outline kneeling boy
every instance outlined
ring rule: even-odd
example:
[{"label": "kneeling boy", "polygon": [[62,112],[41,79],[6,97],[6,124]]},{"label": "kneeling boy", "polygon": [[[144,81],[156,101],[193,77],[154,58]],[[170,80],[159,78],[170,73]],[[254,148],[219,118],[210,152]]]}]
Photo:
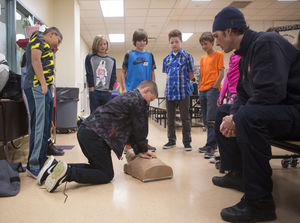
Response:
[{"label": "kneeling boy", "polygon": [[58,162],[52,157],[48,158],[37,179],[39,184],[43,184],[45,181],[46,188],[49,192],[53,192],[61,183],[74,181],[79,183],[88,184],[103,184],[108,183],[114,178],[114,173],[111,154],[112,149],[120,160],[125,144],[130,144],[133,148],[135,153],[141,157],[148,159],[157,157],[148,150],[147,143],[148,128],[147,121],[148,115],[147,115],[149,103],[155,99],[158,95],[157,86],[154,81],[148,80],[140,83],[137,89],[125,93],[113,99],[106,104],[97,108],[93,114],[83,121],[79,128],[77,135],[79,143],[83,153],[87,158],[89,164],[68,164],[62,161]]}]

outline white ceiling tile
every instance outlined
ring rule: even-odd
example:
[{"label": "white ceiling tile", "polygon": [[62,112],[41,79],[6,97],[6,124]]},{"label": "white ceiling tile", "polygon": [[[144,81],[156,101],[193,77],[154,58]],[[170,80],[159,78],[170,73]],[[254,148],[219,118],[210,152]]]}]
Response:
[{"label": "white ceiling tile", "polygon": [[[99,0],[78,0],[80,7],[80,29],[82,38],[91,46],[94,36],[99,34],[106,35],[110,32],[116,33],[125,32],[125,43],[115,44],[112,47],[113,52],[125,52],[126,49],[134,49],[132,42],[132,36],[134,31],[139,28],[144,28],[147,32],[149,36],[157,38],[153,40],[149,40],[148,49],[152,50],[169,52],[168,36],[168,32],[173,29],[178,29],[184,32],[194,32],[194,34],[188,41],[184,43],[184,48],[201,53],[201,48],[198,42],[201,33],[205,31],[211,31],[213,19],[218,12],[224,7],[230,4],[234,0],[213,0],[210,2],[191,2],[191,0],[124,0],[125,10],[125,17],[121,18],[104,18],[101,11]],[[253,0],[246,8],[241,10],[244,14],[247,21],[252,28],[261,31],[263,31],[279,22],[286,20],[297,21],[293,24],[299,23],[300,17],[300,0],[297,2],[279,2],[276,0]]]},{"label": "white ceiling tile", "polygon": [[144,24],[146,17],[126,17],[125,19],[125,23],[127,24],[131,23],[140,24]]},{"label": "white ceiling tile", "polygon": [[91,31],[95,30],[96,31],[98,32],[100,30],[104,30],[105,28],[105,26],[101,26],[97,24],[87,24],[86,27],[88,29]]},{"label": "white ceiling tile", "polygon": [[270,1],[255,1],[251,3],[245,8],[250,9],[260,9],[268,7],[272,4]]},{"label": "white ceiling tile", "polygon": [[81,22],[84,22],[86,24],[101,24],[99,25],[103,24],[104,26],[103,18],[99,17],[81,17]]},{"label": "white ceiling tile", "polygon": [[170,14],[171,10],[172,9],[149,9],[148,14],[148,16],[168,16]]},{"label": "white ceiling tile", "polygon": [[110,24],[110,25],[106,27],[107,32],[111,34],[113,33],[117,34],[124,33],[124,25],[122,24]]},{"label": "white ceiling tile", "polygon": [[144,25],[138,24],[140,23],[134,24],[135,23],[131,23],[129,24],[125,24],[125,27],[126,33],[130,33],[133,34],[134,30],[136,30],[140,28],[143,28]]},{"label": "white ceiling tile", "polygon": [[149,9],[127,9],[125,12],[125,16],[128,17],[134,17],[139,16],[137,17],[142,16],[147,16],[148,10]]},{"label": "white ceiling tile", "polygon": [[300,1],[298,0],[298,2],[293,2],[292,4],[288,5],[287,9],[288,8],[296,8],[300,9]]},{"label": "white ceiling tile", "polygon": [[102,16],[102,13],[100,9],[96,10],[98,9],[94,9],[92,10],[81,10],[80,12],[80,16],[83,17],[97,17]]},{"label": "white ceiling tile", "polygon": [[124,6],[126,10],[132,8],[140,8],[140,9],[144,8],[148,8],[150,1],[151,0],[125,0],[124,2]]},{"label": "white ceiling tile", "polygon": [[101,8],[100,5],[99,1],[80,1],[80,8],[83,10],[89,9],[90,10]]},{"label": "white ceiling tile", "polygon": [[213,19],[220,10],[219,9],[211,8],[210,8],[202,11],[204,12],[200,15],[207,16],[212,16]]},{"label": "white ceiling tile", "polygon": [[188,5],[190,1],[191,0],[177,0],[174,8],[186,8]]},{"label": "white ceiling tile", "polygon": [[201,13],[205,10],[198,9],[194,9],[186,8],[182,13],[183,16],[188,16],[186,15],[192,16],[197,15],[201,15]]},{"label": "white ceiling tile", "polygon": [[151,0],[150,4],[150,8],[173,8],[174,4],[175,6],[176,0]]},{"label": "white ceiling tile", "polygon": [[190,1],[187,7],[190,8],[208,8],[210,3],[211,2],[195,2],[197,1],[193,2],[195,1]]},{"label": "white ceiling tile", "polygon": [[178,16],[182,15],[182,14],[184,10],[185,9],[182,8],[178,9],[172,9],[171,14],[170,12],[170,16]]},{"label": "white ceiling tile", "polygon": [[168,19],[168,17],[147,17],[146,19],[146,23],[165,23]]},{"label": "white ceiling tile", "polygon": [[278,1],[274,2],[271,4],[269,6],[270,9],[276,8],[283,9],[288,7],[292,5],[292,3],[290,2],[276,2]]},{"label": "white ceiling tile", "polygon": [[203,21],[200,21],[195,24],[195,32],[204,32],[211,31],[212,27],[212,25],[213,21],[211,20],[207,20]]},{"label": "white ceiling tile", "polygon": [[215,1],[210,2],[208,6],[208,8],[216,8],[221,10],[223,8],[229,5],[232,0],[225,0],[217,1],[213,0]]},{"label": "white ceiling tile", "polygon": [[155,23],[147,23],[149,24],[145,24],[145,29],[148,33],[149,32],[160,30],[162,29],[163,24]]},{"label": "white ceiling tile", "polygon": [[240,11],[244,12],[243,13],[245,17],[250,18],[251,18],[251,16],[255,17],[259,11],[262,11],[258,9],[249,9],[247,8]]},{"label": "white ceiling tile", "polygon": [[189,15],[184,15],[180,16],[180,19],[179,20],[185,21],[189,21],[191,24],[191,21],[193,21],[197,19],[197,16],[195,15],[187,16]]},{"label": "white ceiling tile", "polygon": [[104,22],[107,24],[124,24],[124,18],[118,18],[120,17],[116,18],[104,18]]}]

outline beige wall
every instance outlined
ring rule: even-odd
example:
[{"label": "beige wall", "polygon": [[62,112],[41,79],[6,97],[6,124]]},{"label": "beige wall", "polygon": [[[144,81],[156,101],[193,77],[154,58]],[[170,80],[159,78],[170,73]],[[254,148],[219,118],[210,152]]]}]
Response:
[{"label": "beige wall", "polygon": [[36,16],[49,26],[54,26],[53,17],[53,0],[21,0],[21,1],[25,6],[27,8]]},{"label": "beige wall", "polygon": [[81,38],[80,41],[80,74],[79,72],[80,77],[78,78],[78,82],[80,86],[80,93],[79,97],[80,101],[80,111],[83,111],[83,115],[86,116],[90,113],[89,104],[89,99],[88,88],[86,79],[85,62],[85,58],[86,56],[89,52],[89,48],[85,41]]},{"label": "beige wall", "polygon": [[84,66],[84,59],[89,50],[86,43],[82,39],[80,36],[80,7],[77,0],[22,0],[22,3],[38,17],[49,26],[57,26],[62,33],[64,38],[61,45],[59,46],[59,50],[56,55],[56,85],[59,87],[79,87],[80,91],[78,107],[78,113],[79,115],[81,110],[85,109],[86,105],[87,97],[84,91],[84,80],[85,82],[84,73],[85,75]]}]

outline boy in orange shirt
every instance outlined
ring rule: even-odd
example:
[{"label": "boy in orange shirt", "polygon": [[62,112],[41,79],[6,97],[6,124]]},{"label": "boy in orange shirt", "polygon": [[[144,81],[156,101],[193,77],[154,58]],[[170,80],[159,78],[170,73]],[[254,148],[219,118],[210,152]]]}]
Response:
[{"label": "boy in orange shirt", "polygon": [[218,99],[221,87],[221,82],[224,76],[224,54],[219,51],[214,51],[213,47],[214,43],[214,38],[211,32],[204,32],[201,36],[199,40],[203,50],[208,53],[201,57],[200,62],[200,67],[201,75],[199,79],[199,95],[202,113],[204,125],[207,127],[207,141],[205,146],[198,149],[198,152],[205,153],[204,157],[208,159],[208,158],[212,158],[217,147],[217,143],[215,137],[214,125],[217,107],[217,99]]}]

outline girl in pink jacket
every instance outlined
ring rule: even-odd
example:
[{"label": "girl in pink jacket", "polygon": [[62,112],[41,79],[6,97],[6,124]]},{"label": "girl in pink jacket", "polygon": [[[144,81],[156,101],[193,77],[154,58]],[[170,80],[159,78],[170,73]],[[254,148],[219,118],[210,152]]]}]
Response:
[{"label": "girl in pink jacket", "polygon": [[[223,84],[219,97],[217,101],[217,105],[219,106],[224,103],[231,104],[233,104],[235,99],[237,95],[237,91],[236,90],[237,84],[239,77],[239,61],[241,57],[233,53],[230,57],[229,66],[229,70],[228,68],[227,74],[224,80]],[[226,99],[226,101],[223,100]]]}]

